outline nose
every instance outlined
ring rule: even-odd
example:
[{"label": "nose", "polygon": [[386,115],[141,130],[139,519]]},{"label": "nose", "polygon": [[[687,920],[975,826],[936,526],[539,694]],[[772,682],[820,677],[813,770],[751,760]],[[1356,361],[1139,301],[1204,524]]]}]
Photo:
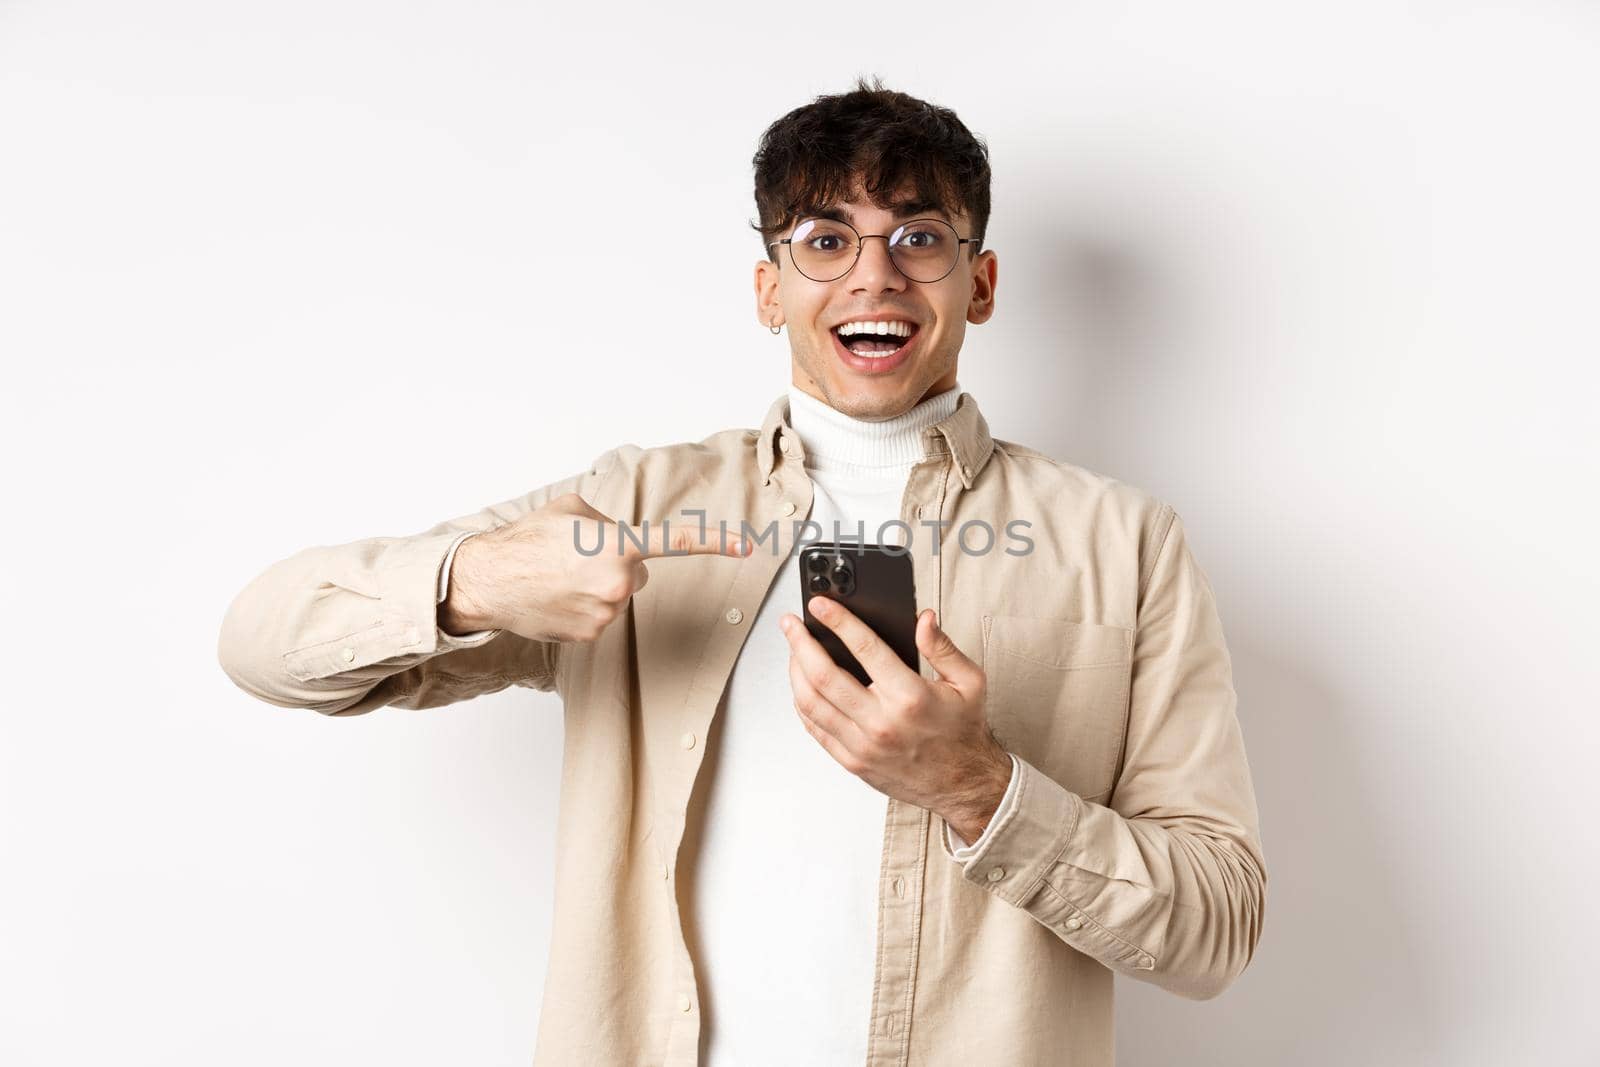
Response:
[{"label": "nose", "polygon": [[874,235],[862,238],[862,246],[856,263],[848,276],[852,291],[882,292],[903,290],[908,282],[895,266],[889,254],[888,237]]}]

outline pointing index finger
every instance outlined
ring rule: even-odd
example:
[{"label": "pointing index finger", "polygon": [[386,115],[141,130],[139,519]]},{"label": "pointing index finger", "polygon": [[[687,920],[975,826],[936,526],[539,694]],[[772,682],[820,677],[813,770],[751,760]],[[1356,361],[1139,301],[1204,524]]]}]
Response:
[{"label": "pointing index finger", "polygon": [[645,519],[636,530],[618,530],[624,556],[639,560],[653,558],[696,554],[719,555],[741,558],[750,554],[750,542],[721,528],[697,522],[676,523],[671,520],[653,520]]}]

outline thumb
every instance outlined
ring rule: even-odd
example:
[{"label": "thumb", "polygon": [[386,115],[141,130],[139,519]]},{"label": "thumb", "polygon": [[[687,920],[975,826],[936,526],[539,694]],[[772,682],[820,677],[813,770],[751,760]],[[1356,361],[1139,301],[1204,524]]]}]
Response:
[{"label": "thumb", "polygon": [[930,608],[919,614],[916,631],[918,649],[944,681],[965,693],[972,691],[981,680],[982,670],[964,653],[938,624],[936,612]]}]

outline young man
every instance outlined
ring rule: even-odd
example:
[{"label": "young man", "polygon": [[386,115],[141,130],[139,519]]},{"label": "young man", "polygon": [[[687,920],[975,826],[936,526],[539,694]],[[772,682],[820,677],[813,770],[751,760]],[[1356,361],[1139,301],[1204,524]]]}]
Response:
[{"label": "young man", "polygon": [[[759,427],[656,448],[621,444],[572,477],[411,536],[308,549],[270,567],[239,593],[222,624],[219,661],[241,689],[271,703],[337,715],[440,706],[515,685],[561,693],[566,723],[553,940],[536,1059],[542,1063],[1073,1063],[1112,1063],[1114,972],[1199,1000],[1220,994],[1249,963],[1262,928],[1266,875],[1227,651],[1210,587],[1171,507],[1139,490],[992,435],[955,371],[966,328],[993,315],[997,257],[983,248],[990,175],[985,149],[951,111],[866,83],[792,111],[768,128],[755,162],[759,227],[769,255],[754,268],[759,321],[789,334],[793,377]],[[867,668],[868,687],[837,666],[802,624],[797,548],[812,540],[893,543],[913,559],[921,670],[911,670],[849,610],[812,608]]]}]

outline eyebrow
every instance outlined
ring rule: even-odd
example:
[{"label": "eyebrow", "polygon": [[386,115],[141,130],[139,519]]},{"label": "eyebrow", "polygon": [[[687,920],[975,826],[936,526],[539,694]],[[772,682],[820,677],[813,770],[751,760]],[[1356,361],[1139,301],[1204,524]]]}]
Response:
[{"label": "eyebrow", "polygon": [[[936,202],[929,200],[912,199],[894,203],[888,206],[895,212],[895,218],[902,219],[931,212],[946,214],[943,208]],[[802,217],[811,217],[843,222],[854,226],[855,220],[852,214],[840,207],[832,206],[814,207],[802,212]]]}]

